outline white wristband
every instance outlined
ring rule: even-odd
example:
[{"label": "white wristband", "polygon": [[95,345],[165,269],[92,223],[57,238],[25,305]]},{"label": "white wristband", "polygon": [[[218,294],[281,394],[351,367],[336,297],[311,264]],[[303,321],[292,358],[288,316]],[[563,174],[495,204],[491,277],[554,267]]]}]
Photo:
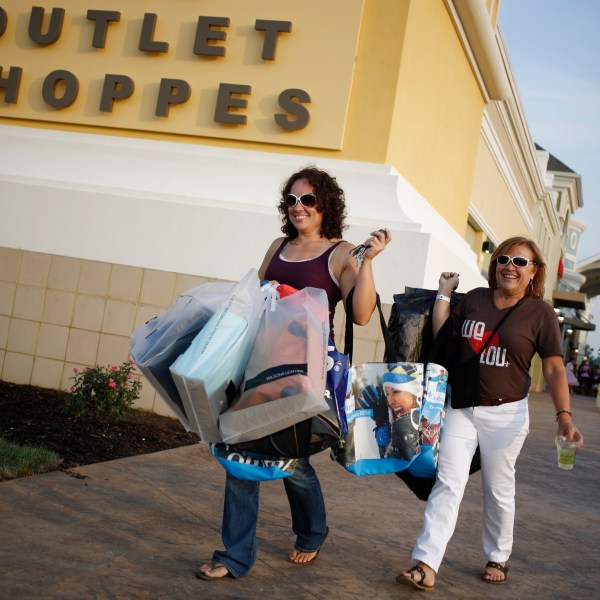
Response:
[{"label": "white wristband", "polygon": [[450,303],[451,302],[451,298],[447,296],[441,294],[437,294],[439,295],[436,295],[436,300],[442,300]]}]

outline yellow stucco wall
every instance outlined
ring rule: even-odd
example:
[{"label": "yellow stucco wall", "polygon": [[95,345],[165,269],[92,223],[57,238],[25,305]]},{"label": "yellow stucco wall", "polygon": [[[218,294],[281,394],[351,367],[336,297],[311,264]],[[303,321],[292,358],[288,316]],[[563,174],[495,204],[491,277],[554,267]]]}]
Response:
[{"label": "yellow stucco wall", "polygon": [[522,213],[515,202],[506,201],[512,196],[507,182],[498,168],[490,149],[482,137],[478,148],[476,166],[473,182],[471,202],[484,222],[493,226],[499,241],[517,235],[530,236],[530,230],[523,217]]},{"label": "yellow stucco wall", "polygon": [[393,134],[387,158],[461,235],[465,227],[483,111],[484,102],[453,25],[443,3],[432,0],[411,2],[396,98],[396,103],[392,125]]},{"label": "yellow stucco wall", "polygon": [[360,39],[345,142],[340,158],[384,164],[388,158],[388,150],[390,139],[396,135],[392,125],[396,108],[396,99],[400,66],[405,44],[405,32],[411,0],[392,1],[386,0],[378,2],[367,0],[364,7]]}]

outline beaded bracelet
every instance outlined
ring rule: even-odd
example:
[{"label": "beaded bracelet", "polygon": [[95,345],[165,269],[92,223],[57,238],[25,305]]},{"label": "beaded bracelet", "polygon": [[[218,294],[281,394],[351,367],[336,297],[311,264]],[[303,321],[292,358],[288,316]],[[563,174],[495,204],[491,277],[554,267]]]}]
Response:
[{"label": "beaded bracelet", "polygon": [[567,410],[569,409],[561,408],[556,413],[556,420],[557,422],[560,415],[560,414],[565,413],[567,413],[571,418],[572,414],[571,411]]}]

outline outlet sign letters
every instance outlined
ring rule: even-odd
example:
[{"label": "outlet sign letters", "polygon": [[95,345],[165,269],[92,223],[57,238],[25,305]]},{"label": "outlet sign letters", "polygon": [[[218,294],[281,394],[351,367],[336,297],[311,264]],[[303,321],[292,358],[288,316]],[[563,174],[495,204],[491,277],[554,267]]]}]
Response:
[{"label": "outlet sign letters", "polygon": [[22,0],[0,1],[0,118],[26,119],[314,147],[341,149],[350,94],[363,0],[339,0],[294,2],[289,0],[206,0],[198,4],[182,0],[129,0],[125,4],[107,0],[94,0],[87,6],[80,0],[60,0],[24,6]]}]

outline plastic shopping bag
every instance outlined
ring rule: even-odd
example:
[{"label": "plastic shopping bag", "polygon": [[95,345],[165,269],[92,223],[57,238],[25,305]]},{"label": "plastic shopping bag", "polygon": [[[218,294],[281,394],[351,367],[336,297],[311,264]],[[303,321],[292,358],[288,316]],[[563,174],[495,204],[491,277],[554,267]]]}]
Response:
[{"label": "plastic shopping bag", "polygon": [[[340,403],[343,412],[348,378],[348,362],[347,357],[337,351],[334,344],[330,342],[328,354],[327,386],[325,393],[325,398],[329,408],[315,416],[290,426],[282,430],[255,440],[235,443],[235,448],[242,451],[259,453],[261,455],[291,458],[301,458],[311,456],[329,448],[338,443],[347,432],[347,426],[344,432],[340,423],[339,408]],[[344,424],[346,419],[344,414]]]},{"label": "plastic shopping bag", "polygon": [[228,444],[261,438],[328,410],[329,406],[324,398],[326,381],[329,326],[327,297],[324,290],[309,287],[279,300],[264,311],[244,376],[240,394],[229,408],[219,416],[219,426],[223,439]]},{"label": "plastic shopping bag", "polygon": [[171,308],[137,328],[133,333],[130,340],[130,352],[139,369],[188,431],[192,430],[193,415],[185,405],[173,380],[169,368],[176,359],[187,350],[192,341],[213,315],[227,300],[236,284],[223,282],[210,282],[194,288],[180,295]]},{"label": "plastic shopping bag", "polygon": [[[426,362],[433,343],[433,334],[431,322],[431,314],[438,291],[432,290],[406,287],[404,294],[395,294],[388,324],[388,328],[393,344],[393,350],[397,360],[409,362]],[[465,294],[453,292],[451,296],[451,309],[455,306]]]},{"label": "plastic shopping bag", "polygon": [[222,442],[218,424],[219,416],[234,398],[243,376],[265,306],[257,271],[252,268],[241,281],[233,287],[230,294],[194,339],[189,347],[169,368],[190,419],[193,430],[206,442]]}]

